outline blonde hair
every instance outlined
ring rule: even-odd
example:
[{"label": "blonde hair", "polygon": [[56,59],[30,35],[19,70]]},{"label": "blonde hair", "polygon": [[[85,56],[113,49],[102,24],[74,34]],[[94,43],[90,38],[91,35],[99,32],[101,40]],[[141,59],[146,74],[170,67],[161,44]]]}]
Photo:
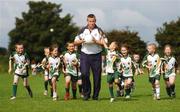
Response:
[{"label": "blonde hair", "polygon": [[155,43],[151,43],[147,45],[148,46],[146,47],[151,46],[155,49],[157,49],[157,45]]},{"label": "blonde hair", "polygon": [[164,47],[164,49],[168,47],[172,50],[172,46],[170,44],[166,44]]}]

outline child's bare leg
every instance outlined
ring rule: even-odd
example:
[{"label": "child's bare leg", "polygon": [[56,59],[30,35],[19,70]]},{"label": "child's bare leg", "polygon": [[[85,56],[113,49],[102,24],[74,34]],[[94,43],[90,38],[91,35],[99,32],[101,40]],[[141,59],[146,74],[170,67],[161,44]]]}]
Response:
[{"label": "child's bare leg", "polygon": [[156,95],[156,99],[158,99],[159,101],[160,97],[160,85],[159,80],[155,80],[155,85]]},{"label": "child's bare leg", "polygon": [[76,94],[77,88],[76,87],[77,83],[76,82],[72,82],[72,87],[73,99],[76,99]]},{"label": "child's bare leg", "polygon": [[175,97],[175,76],[170,76],[169,79],[170,86],[171,92],[171,96],[174,97]]},{"label": "child's bare leg", "polygon": [[57,81],[56,77],[52,77],[52,81],[51,79],[52,83],[53,93],[53,98],[57,100],[57,96],[56,87],[56,79]]},{"label": "child's bare leg", "polygon": [[48,87],[48,83],[49,79],[48,76],[44,76],[44,89],[45,87],[44,95],[47,95]]},{"label": "child's bare leg", "polygon": [[69,75],[65,77],[65,89],[66,93],[64,97],[65,100],[68,100],[70,98],[70,94],[69,91],[70,87],[71,75],[70,77]]},{"label": "child's bare leg", "polygon": [[13,95],[11,96],[16,97],[17,89],[18,82],[19,80],[19,76],[18,75],[14,75],[13,83],[12,87],[12,91]]},{"label": "child's bare leg", "polygon": [[78,80],[77,84],[78,83],[79,92],[82,97],[83,97],[82,94],[83,96],[82,91],[82,80],[80,80],[82,79]]},{"label": "child's bare leg", "polygon": [[131,92],[131,86],[132,80],[133,79],[129,78],[125,80],[125,88],[126,96],[129,97]]},{"label": "child's bare leg", "polygon": [[23,84],[26,89],[27,89],[28,93],[32,99],[33,96],[32,91],[30,87],[28,82],[28,78],[26,77],[27,78],[23,78]]},{"label": "child's bare leg", "polygon": [[114,98],[113,87],[113,83],[109,83],[108,85],[109,87],[110,97],[113,98]]}]

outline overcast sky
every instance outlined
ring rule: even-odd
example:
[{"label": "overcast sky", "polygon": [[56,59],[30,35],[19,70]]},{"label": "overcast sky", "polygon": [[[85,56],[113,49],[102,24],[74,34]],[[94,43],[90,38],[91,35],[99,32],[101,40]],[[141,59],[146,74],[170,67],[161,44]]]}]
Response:
[{"label": "overcast sky", "polygon": [[[180,0],[44,0],[54,2],[58,4],[62,4],[63,11],[62,16],[68,13],[69,13],[74,16],[73,21],[77,25],[81,27],[85,25],[86,25],[86,16],[90,13],[94,13],[97,17],[97,25],[101,27],[103,30],[108,31],[114,29],[125,29],[128,25],[130,30],[137,31],[139,32],[139,36],[141,36],[141,39],[145,41],[146,42],[155,42],[154,37],[155,32],[156,34],[156,29],[161,26],[164,22],[168,22],[172,20],[177,20],[178,17],[180,17]],[[21,14],[23,11],[27,12],[28,8],[27,4],[28,0],[0,0],[0,46],[3,47],[7,47],[9,41],[8,32],[15,27],[15,17],[20,17],[21,19]],[[32,0],[35,1],[40,1],[38,0]]]}]

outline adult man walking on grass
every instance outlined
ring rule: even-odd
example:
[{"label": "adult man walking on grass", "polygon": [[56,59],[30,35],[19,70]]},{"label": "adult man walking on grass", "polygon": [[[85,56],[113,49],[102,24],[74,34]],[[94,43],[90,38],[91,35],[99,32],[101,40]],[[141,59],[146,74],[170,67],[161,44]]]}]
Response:
[{"label": "adult man walking on grass", "polygon": [[80,31],[78,35],[76,36],[75,41],[74,40],[75,45],[81,45],[80,62],[80,70],[82,74],[82,83],[84,96],[84,100],[88,100],[90,97],[91,91],[90,72],[90,68],[91,68],[93,76],[93,94],[92,99],[94,100],[98,100],[99,93],[101,85],[101,65],[102,63],[101,54],[103,43],[103,35],[102,37],[103,32],[96,24],[96,18],[94,14],[89,14],[87,17],[87,26],[83,27]]}]

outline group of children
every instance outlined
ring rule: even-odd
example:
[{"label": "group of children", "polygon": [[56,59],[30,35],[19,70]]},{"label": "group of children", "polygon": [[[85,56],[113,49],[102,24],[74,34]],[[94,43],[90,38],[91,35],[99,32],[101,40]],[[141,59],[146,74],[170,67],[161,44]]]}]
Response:
[{"label": "group of children", "polygon": [[[116,86],[117,92],[117,96],[125,96],[125,98],[129,99],[135,84],[134,79],[134,75],[142,74],[143,72],[142,68],[144,67],[147,68],[149,76],[149,82],[152,84],[153,96],[154,99],[159,100],[160,98],[160,86],[159,81],[162,73],[165,81],[167,94],[171,97],[175,97],[175,81],[177,64],[176,60],[172,55],[172,49],[170,45],[166,45],[164,48],[164,56],[165,57],[161,58],[156,51],[156,44],[152,43],[147,45],[147,49],[148,53],[147,53],[142,62],[142,66],[141,68],[140,60],[140,56],[138,53],[134,53],[132,57],[129,52],[129,48],[127,44],[123,44],[120,48],[120,52],[118,51],[119,47],[118,48],[118,43],[114,41],[113,43],[112,41],[108,47],[105,41],[104,44],[104,48],[106,64],[104,69],[107,76],[107,81],[109,88],[110,98],[110,102],[113,102],[115,97],[113,91],[113,84],[117,85]],[[78,85],[80,96],[83,97],[82,80],[80,69],[80,65],[79,56],[77,52],[76,47],[73,42],[69,42],[66,46],[67,50],[59,56],[58,49],[58,45],[53,45],[49,47],[44,48],[44,54],[45,56],[42,61],[38,66],[42,68],[44,72],[44,95],[48,95],[48,85],[50,85],[50,92],[53,99],[55,102],[58,98],[57,91],[57,82],[61,71],[64,75],[65,81],[65,88],[66,94],[65,92],[64,100],[70,100],[70,85],[72,89],[72,98],[76,99],[77,84]],[[14,63],[14,70],[13,93],[11,99],[16,99],[17,86],[19,78],[22,78],[25,86],[30,96],[33,97],[31,89],[28,83],[28,78],[29,74],[28,71],[28,67],[30,63],[30,60],[28,56],[24,51],[24,45],[18,42],[15,46],[15,52],[10,55],[9,62],[9,74],[12,70],[12,63]]]},{"label": "group of children", "polygon": [[[34,66],[32,71],[33,71],[37,68],[35,67],[40,67],[43,69],[44,73],[44,86],[45,90],[44,91],[44,95],[48,95],[48,85],[50,85],[50,90],[51,96],[55,102],[58,98],[57,91],[57,82],[61,71],[63,72],[65,79],[65,89],[66,93],[64,97],[65,101],[70,99],[70,83],[72,87],[73,99],[76,99],[76,95],[77,85],[78,84],[80,96],[83,97],[82,90],[82,85],[81,74],[79,68],[79,57],[76,51],[74,43],[73,42],[71,43],[67,43],[67,51],[63,53],[63,54],[59,56],[58,47],[57,45],[53,45],[49,47],[44,48],[44,54],[45,56],[40,64],[36,66]],[[24,52],[24,48],[23,44],[19,43],[18,42],[15,46],[15,52],[10,56],[9,61],[9,71],[7,72],[11,73],[12,69],[12,62],[14,65],[14,75],[13,90],[13,94],[11,98],[11,99],[15,99],[16,98],[17,86],[19,77],[23,79],[24,83],[24,85],[27,89],[29,93],[30,96],[33,97],[32,92],[28,83],[28,78],[29,74],[28,71],[28,67],[30,63],[30,60],[26,53]]]},{"label": "group of children", "polygon": [[147,45],[147,49],[148,53],[147,54],[144,58],[142,62],[142,67],[140,65],[140,57],[138,53],[134,53],[132,57],[130,56],[129,52],[129,48],[126,44],[122,45],[120,49],[120,53],[119,54],[117,50],[118,46],[116,42],[112,42],[108,48],[105,44],[106,58],[106,67],[107,81],[109,85],[110,98],[110,102],[114,102],[113,83],[117,86],[117,96],[124,96],[124,91],[122,90],[125,90],[125,98],[130,98],[131,93],[134,87],[135,82],[134,81],[134,75],[141,74],[143,73],[142,68],[143,67],[148,69],[149,81],[151,83],[153,92],[153,98],[156,100],[160,100],[160,75],[162,74],[164,78],[166,86],[166,89],[168,96],[174,98],[175,96],[175,79],[177,67],[177,63],[175,57],[172,56],[172,49],[170,45],[166,45],[164,48],[164,57],[160,57],[156,50],[157,48],[156,44],[152,43]]}]

